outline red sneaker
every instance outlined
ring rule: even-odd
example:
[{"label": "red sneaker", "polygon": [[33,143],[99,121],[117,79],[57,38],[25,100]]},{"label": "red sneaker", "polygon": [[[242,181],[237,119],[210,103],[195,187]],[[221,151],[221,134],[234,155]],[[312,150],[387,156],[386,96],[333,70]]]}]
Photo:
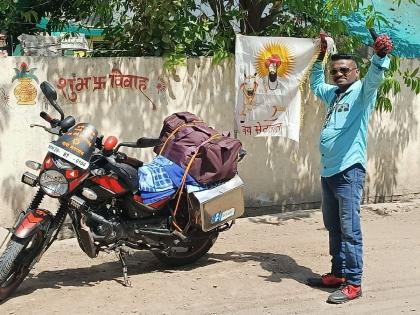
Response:
[{"label": "red sneaker", "polygon": [[308,277],[307,282],[309,286],[318,287],[323,287],[330,288],[339,287],[343,284],[345,283],[345,278],[340,276],[337,276],[331,273],[328,273],[321,276],[322,277],[313,278],[309,278]]},{"label": "red sneaker", "polygon": [[344,284],[340,289],[335,291],[328,297],[327,302],[330,303],[335,304],[339,304],[344,303],[362,296],[362,293],[361,286],[357,286],[349,284]]}]

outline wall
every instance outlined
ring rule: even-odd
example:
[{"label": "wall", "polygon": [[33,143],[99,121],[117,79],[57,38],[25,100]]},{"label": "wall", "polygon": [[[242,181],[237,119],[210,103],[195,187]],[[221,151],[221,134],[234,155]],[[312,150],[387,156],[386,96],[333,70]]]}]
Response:
[{"label": "wall", "polygon": [[[177,68],[176,74],[163,71],[163,61],[158,58],[99,58],[89,59],[22,57],[0,58],[1,71],[0,87],[0,226],[9,226],[17,212],[30,201],[33,189],[19,182],[22,174],[27,169],[23,163],[29,159],[41,161],[52,137],[41,129],[28,127],[32,123],[44,124],[38,113],[44,109],[52,115],[57,115],[51,106],[46,103],[35,80],[30,80],[38,90],[33,105],[19,105],[14,91],[19,82],[18,78],[12,81],[15,75],[23,73],[21,67],[23,61],[29,65],[25,75],[33,74],[39,82],[47,80],[63,89],[58,89],[59,101],[66,114],[74,115],[77,121],[92,122],[103,135],[116,135],[122,141],[133,141],[142,136],[158,136],[164,118],[175,111],[192,111],[217,129],[233,131],[234,111],[234,64],[232,60],[215,67],[208,58],[189,59],[187,66]],[[310,95],[306,88],[300,144],[281,138],[240,138],[248,154],[240,166],[240,173],[246,184],[246,201],[249,214],[263,213],[319,206],[320,197],[318,141],[320,125],[324,115],[323,106]],[[381,201],[393,198],[409,197],[420,192],[420,161],[417,156],[420,149],[418,121],[420,117],[420,98],[403,86],[402,92],[394,100],[394,110],[390,113],[377,113],[372,117],[369,132],[368,173],[365,197],[366,201]],[[112,69],[119,69],[126,77],[128,87],[112,86]],[[145,161],[151,161],[154,153],[149,149],[125,151]],[[403,60],[402,68],[420,66],[419,60]],[[75,79],[80,85],[73,85],[73,95],[68,79]],[[137,80],[137,87],[129,88],[130,81]],[[269,208],[254,208],[262,206],[276,206]]]}]

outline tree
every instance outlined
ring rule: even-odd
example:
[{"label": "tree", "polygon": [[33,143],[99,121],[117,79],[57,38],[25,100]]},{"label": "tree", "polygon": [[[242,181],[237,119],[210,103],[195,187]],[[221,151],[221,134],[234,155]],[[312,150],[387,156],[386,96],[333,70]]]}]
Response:
[{"label": "tree", "polygon": [[35,7],[36,8],[30,8],[30,0],[17,2],[12,0],[0,0],[0,32],[4,33],[9,37],[8,41],[17,42],[17,36],[23,33],[27,33],[30,34],[36,31],[36,24],[39,16],[41,16],[44,12],[39,10]]},{"label": "tree", "polygon": [[[85,27],[87,23],[104,29],[105,38],[108,43],[105,48],[95,51],[94,56],[162,56],[166,59],[165,66],[171,69],[185,62],[187,57],[204,56],[212,56],[215,63],[231,56],[234,52],[235,34],[239,33],[251,35],[270,36],[317,37],[321,30],[328,31],[335,40],[340,51],[355,53],[363,46],[361,38],[350,33],[344,19],[352,13],[361,9],[364,4],[364,0],[283,0],[279,1],[267,0],[149,0],[77,0],[73,1],[39,0],[31,1],[30,7],[22,4],[30,1],[18,0],[14,12],[15,16],[20,14],[27,23],[32,23],[43,15],[50,18],[49,28],[55,31],[70,21]],[[386,79],[379,89],[377,105],[378,110],[390,110],[392,106],[388,97],[389,93],[397,93],[402,89],[395,78],[396,74],[402,75],[405,84],[418,94],[420,90],[420,79],[417,75],[418,69],[403,72],[399,71],[399,58],[393,55],[391,69],[386,75]],[[379,29],[380,25],[388,22],[382,14],[376,11],[372,4],[362,10],[368,28],[374,26]],[[362,74],[367,68],[368,62],[362,60]],[[405,0],[416,6],[416,0]],[[396,5],[400,5],[402,0],[395,0]],[[1,1],[10,5],[12,0]],[[3,25],[11,22],[7,18]]]}]

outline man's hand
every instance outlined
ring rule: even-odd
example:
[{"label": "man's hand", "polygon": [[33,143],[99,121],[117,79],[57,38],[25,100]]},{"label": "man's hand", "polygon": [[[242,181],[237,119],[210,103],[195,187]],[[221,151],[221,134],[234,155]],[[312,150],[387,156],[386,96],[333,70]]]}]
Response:
[{"label": "man's hand", "polygon": [[318,60],[323,60],[326,53],[334,54],[337,52],[336,49],[334,41],[327,33],[321,31],[319,41],[320,52],[318,56]]},{"label": "man's hand", "polygon": [[381,58],[385,57],[387,54],[391,52],[393,48],[393,44],[390,38],[386,35],[381,35],[376,38],[374,43],[373,48],[376,54]]},{"label": "man's hand", "polygon": [[318,60],[323,60],[326,52],[327,50],[327,44],[326,37],[328,36],[325,32],[321,32],[320,35],[320,52],[318,56]]}]

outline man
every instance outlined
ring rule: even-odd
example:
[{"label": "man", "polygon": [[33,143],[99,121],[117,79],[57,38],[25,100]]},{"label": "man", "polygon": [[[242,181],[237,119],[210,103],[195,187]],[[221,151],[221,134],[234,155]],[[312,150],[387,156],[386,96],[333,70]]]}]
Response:
[{"label": "man", "polygon": [[361,296],[362,292],[361,286],[363,262],[362,235],[360,223],[360,205],[364,183],[366,164],[366,140],[369,117],[374,110],[378,88],[384,78],[384,70],[388,69],[390,60],[386,55],[392,50],[392,43],[386,34],[376,38],[374,46],[375,54],[372,58],[370,67],[365,77],[359,81],[359,71],[356,60],[350,55],[332,55],[330,68],[329,72],[335,85],[326,84],[322,63],[326,48],[325,37],[321,36],[321,52],[311,72],[311,91],[325,103],[327,111],[320,134],[322,208],[324,224],[329,233],[329,246],[332,265],[331,272],[323,275],[319,278],[308,278],[308,285],[323,287],[341,287],[329,296],[327,302],[336,304],[349,301]]}]

